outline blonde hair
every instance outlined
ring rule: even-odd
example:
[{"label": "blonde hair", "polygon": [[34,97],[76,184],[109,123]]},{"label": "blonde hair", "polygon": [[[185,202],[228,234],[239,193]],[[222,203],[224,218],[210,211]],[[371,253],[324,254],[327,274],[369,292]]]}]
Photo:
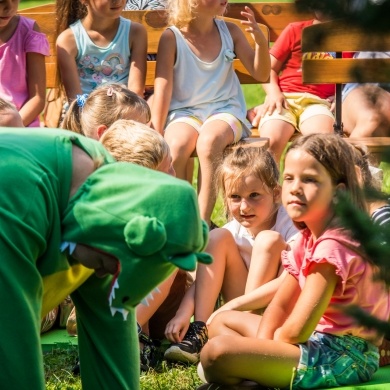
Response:
[{"label": "blonde hair", "polygon": [[168,25],[174,25],[180,28],[188,25],[192,20],[194,18],[195,10],[198,4],[198,0],[167,0],[166,6],[167,18]]},{"label": "blonde hair", "polygon": [[123,84],[109,83],[100,86],[90,93],[86,99],[84,105],[80,108],[78,99],[72,102],[62,122],[61,127],[84,135],[91,138],[97,139],[97,130],[98,126],[103,125],[108,128],[116,121],[125,117],[131,119],[139,121],[144,117],[147,123],[150,121],[150,109],[145,100],[130,90]]},{"label": "blonde hair", "polygon": [[246,147],[238,146],[225,156],[217,171],[217,177],[218,187],[223,197],[226,214],[231,218],[228,206],[227,191],[244,178],[252,175],[259,179],[263,184],[266,187],[272,192],[279,187],[279,172],[278,167],[273,157],[270,152],[261,147]]},{"label": "blonde hair", "polygon": [[100,141],[107,150],[114,156],[117,161],[128,162],[134,163],[152,169],[156,170],[164,159],[169,153],[169,147],[165,140],[158,132],[143,124],[132,120],[118,120],[105,131],[100,139]]}]

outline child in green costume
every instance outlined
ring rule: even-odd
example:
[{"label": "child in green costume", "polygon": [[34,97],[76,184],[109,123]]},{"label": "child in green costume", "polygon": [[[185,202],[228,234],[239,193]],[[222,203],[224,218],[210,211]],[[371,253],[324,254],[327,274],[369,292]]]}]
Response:
[{"label": "child in green costume", "polygon": [[[199,219],[196,195],[190,185],[167,175],[128,163],[116,163],[98,142],[63,130],[45,129],[5,129],[0,129],[0,174],[2,189],[0,200],[0,292],[3,302],[0,318],[1,339],[0,344],[0,381],[13,389],[44,389],[43,361],[39,338],[40,318],[70,293],[78,311],[78,328],[82,384],[84,389],[139,389],[139,357],[134,308],[152,289],[173,272],[176,266],[188,270],[195,269],[196,261],[211,262],[210,256],[201,252],[207,241],[207,225]],[[19,318],[17,323],[10,319]]]}]

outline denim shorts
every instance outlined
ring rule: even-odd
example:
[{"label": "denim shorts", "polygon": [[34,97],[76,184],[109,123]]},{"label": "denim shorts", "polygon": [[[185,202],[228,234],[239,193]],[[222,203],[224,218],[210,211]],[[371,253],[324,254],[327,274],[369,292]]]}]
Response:
[{"label": "denim shorts", "polygon": [[314,332],[306,343],[298,345],[301,351],[301,356],[299,364],[295,371],[292,386],[293,389],[308,389],[334,387],[352,385],[369,381],[375,372],[379,367],[379,355],[378,348],[369,342],[359,337],[349,335],[337,336],[318,332]]}]

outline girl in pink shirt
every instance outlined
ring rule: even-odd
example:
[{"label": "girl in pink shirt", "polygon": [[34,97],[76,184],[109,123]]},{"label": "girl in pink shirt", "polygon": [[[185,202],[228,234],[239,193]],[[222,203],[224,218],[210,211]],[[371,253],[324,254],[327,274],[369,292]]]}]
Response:
[{"label": "girl in pink shirt", "polygon": [[[235,386],[245,380],[255,381],[263,386],[284,388],[290,386],[294,389],[311,389],[352,385],[368,381],[378,368],[379,360],[378,346],[382,339],[377,333],[360,325],[342,310],[349,305],[359,305],[366,313],[386,321],[390,312],[390,298],[383,283],[373,281],[374,270],[360,249],[360,244],[352,239],[349,232],[341,228],[335,215],[333,205],[339,191],[348,191],[352,202],[363,211],[365,203],[357,181],[352,150],[342,138],[336,135],[315,134],[299,138],[291,144],[286,155],[282,191],[282,202],[289,215],[301,230],[291,252],[282,252],[282,262],[288,273],[262,318],[252,313],[224,312],[216,316],[209,328],[209,341],[202,351],[199,375],[204,375],[207,381]],[[210,385],[206,384],[199,389],[208,389]]]},{"label": "girl in pink shirt", "polygon": [[35,127],[39,127],[39,115],[43,110],[45,102],[46,81],[45,64],[45,56],[49,56],[49,45],[45,34],[39,32],[39,29],[35,21],[16,14],[20,0],[6,0],[0,2],[0,98],[10,101],[17,107],[23,122],[24,126]]}]

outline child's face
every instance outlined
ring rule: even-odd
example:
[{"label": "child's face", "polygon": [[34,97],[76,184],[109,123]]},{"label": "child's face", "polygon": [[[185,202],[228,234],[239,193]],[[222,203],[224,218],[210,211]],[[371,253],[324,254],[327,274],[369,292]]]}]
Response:
[{"label": "child's face", "polygon": [[228,207],[231,215],[255,237],[260,231],[270,229],[275,223],[276,215],[275,211],[276,207],[276,203],[279,199],[279,193],[277,189],[273,191],[266,187],[260,179],[253,175],[249,175],[235,182],[235,183],[228,179],[226,183],[226,195]]},{"label": "child's face", "polygon": [[24,127],[21,116],[20,115],[18,111],[12,109],[8,109],[0,113],[0,126],[7,127]]},{"label": "child's face", "polygon": [[11,19],[16,15],[18,8],[20,0],[0,0],[0,29],[7,26]]},{"label": "child's face", "polygon": [[332,201],[336,190],[336,186],[332,182],[331,178],[325,167],[321,164],[311,155],[301,149],[293,149],[286,155],[282,189],[282,202],[292,220],[296,222],[304,222],[313,234],[321,234],[323,230],[333,215]]},{"label": "child's face", "polygon": [[170,153],[168,153],[165,157],[160,164],[157,169],[158,171],[166,173],[172,176],[176,177],[176,173],[172,163],[172,158]]},{"label": "child's face", "polygon": [[82,0],[82,4],[88,5],[88,12],[92,12],[94,14],[103,15],[101,16],[119,17],[126,4],[126,0]]},{"label": "child's face", "polygon": [[227,0],[199,0],[197,4],[197,11],[204,10],[202,9],[209,10],[216,10],[214,11],[213,11],[213,15],[222,15],[225,13],[228,2]]}]

